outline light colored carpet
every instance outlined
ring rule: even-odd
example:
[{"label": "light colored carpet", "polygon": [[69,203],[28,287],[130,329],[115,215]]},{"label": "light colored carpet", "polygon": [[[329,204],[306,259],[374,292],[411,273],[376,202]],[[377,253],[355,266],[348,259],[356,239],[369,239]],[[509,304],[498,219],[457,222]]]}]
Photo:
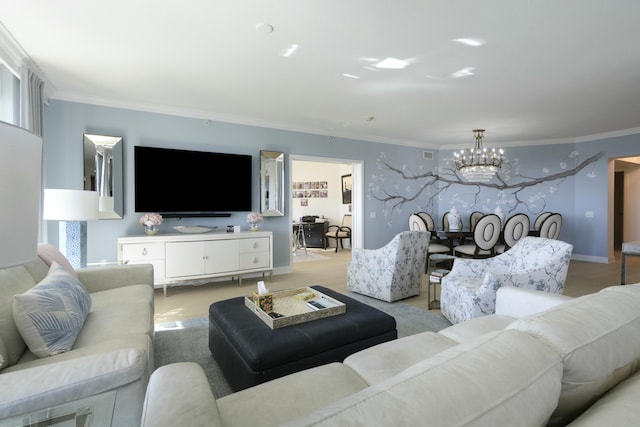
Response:
[{"label": "light colored carpet", "polygon": [[[208,343],[209,322],[207,317],[194,318],[169,323],[157,324],[154,341],[155,368],[171,363],[187,361],[196,362],[202,366],[208,378],[215,397],[218,398],[233,393],[209,350]],[[402,302],[388,303],[353,293],[346,293],[349,297],[370,305],[395,317],[397,325],[398,336],[402,337],[426,331],[437,331],[451,324],[442,316],[410,305]]]}]

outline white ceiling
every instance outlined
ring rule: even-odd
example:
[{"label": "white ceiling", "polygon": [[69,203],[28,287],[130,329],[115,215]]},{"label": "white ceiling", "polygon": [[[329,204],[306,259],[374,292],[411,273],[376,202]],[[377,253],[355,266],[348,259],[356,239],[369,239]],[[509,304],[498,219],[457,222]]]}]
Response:
[{"label": "white ceiling", "polygon": [[[473,145],[472,128],[485,128],[486,146],[575,141],[604,133],[633,130],[640,127],[640,1],[636,0],[269,0],[64,0],[0,0],[0,21],[53,86],[52,98],[367,140],[436,148],[448,145],[457,147]],[[410,64],[405,69],[378,69],[374,64],[388,57],[405,60]],[[485,41],[481,47],[471,47],[452,40],[469,37]],[[473,75],[455,78],[452,73],[473,66]],[[299,46],[291,56],[282,56],[293,44]],[[264,32],[260,24],[272,25],[272,33]]]}]

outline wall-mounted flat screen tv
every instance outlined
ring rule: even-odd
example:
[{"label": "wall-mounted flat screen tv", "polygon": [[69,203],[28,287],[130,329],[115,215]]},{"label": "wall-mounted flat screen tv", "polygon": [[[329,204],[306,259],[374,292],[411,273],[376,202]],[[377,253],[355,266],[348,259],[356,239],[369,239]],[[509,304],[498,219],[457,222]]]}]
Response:
[{"label": "wall-mounted flat screen tv", "polygon": [[135,212],[156,212],[168,216],[182,217],[193,216],[228,216],[229,212],[252,211],[252,155],[246,155],[151,147],[134,146]]}]

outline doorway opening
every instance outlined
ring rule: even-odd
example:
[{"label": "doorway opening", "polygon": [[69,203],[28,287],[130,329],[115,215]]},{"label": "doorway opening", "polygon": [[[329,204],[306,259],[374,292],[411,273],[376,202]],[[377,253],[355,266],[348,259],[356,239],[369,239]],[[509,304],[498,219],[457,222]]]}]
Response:
[{"label": "doorway opening", "polygon": [[640,183],[640,156],[613,158],[613,169],[610,178],[610,202],[609,211],[610,215],[609,226],[609,259],[614,260],[619,258],[622,242],[640,240],[640,226],[632,220],[640,215],[640,193],[633,191]]},{"label": "doorway opening", "polygon": [[[304,219],[310,219],[317,216],[319,221],[324,221],[329,225],[341,225],[345,215],[351,215],[351,246],[354,248],[363,246],[363,178],[363,162],[350,159],[343,159],[296,155],[291,154],[289,158],[290,182],[291,193],[289,214],[291,223],[295,224]],[[344,197],[343,191],[344,183],[351,184],[350,199]],[[324,250],[324,239],[320,240],[313,238],[313,247],[321,246]],[[291,227],[291,240],[293,243],[295,227]],[[292,251],[291,256],[293,265],[293,257],[297,251]],[[345,239],[344,244],[346,249],[349,242]],[[332,240],[329,244],[336,243]],[[335,246],[330,247],[335,251]]]}]

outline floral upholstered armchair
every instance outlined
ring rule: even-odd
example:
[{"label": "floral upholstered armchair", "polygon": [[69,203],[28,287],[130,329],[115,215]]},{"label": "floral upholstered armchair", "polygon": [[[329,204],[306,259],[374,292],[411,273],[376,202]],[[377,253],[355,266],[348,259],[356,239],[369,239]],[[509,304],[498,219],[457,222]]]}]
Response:
[{"label": "floral upholstered armchair", "polygon": [[421,294],[421,290],[430,235],[429,231],[404,231],[395,236],[387,245],[378,249],[352,249],[352,261],[348,264],[347,277],[347,289],[351,291],[389,302]]},{"label": "floral upholstered armchair", "polygon": [[450,273],[441,280],[441,310],[443,315],[454,324],[474,318],[495,313],[496,290],[502,286],[514,286],[561,294],[563,293],[573,246],[563,241],[536,237],[525,237],[508,251],[492,258],[480,259],[456,258]]}]

